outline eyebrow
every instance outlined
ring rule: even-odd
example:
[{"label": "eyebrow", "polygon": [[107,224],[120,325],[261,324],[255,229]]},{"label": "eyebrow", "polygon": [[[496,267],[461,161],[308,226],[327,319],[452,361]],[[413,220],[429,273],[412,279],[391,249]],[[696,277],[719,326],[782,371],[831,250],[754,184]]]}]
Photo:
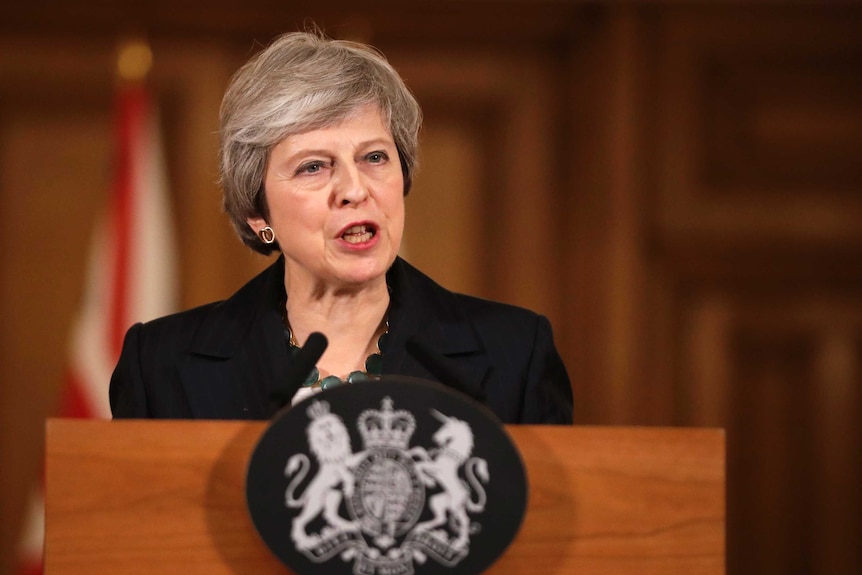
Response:
[{"label": "eyebrow", "polygon": [[[323,148],[305,148],[296,151],[286,158],[283,163],[287,164],[291,164],[298,161],[300,157],[307,156],[313,156],[317,155],[322,156],[327,156],[331,154],[330,150]],[[361,142],[356,148],[362,148],[373,147],[379,145],[385,145],[397,147],[393,139],[389,138],[375,138]]]}]

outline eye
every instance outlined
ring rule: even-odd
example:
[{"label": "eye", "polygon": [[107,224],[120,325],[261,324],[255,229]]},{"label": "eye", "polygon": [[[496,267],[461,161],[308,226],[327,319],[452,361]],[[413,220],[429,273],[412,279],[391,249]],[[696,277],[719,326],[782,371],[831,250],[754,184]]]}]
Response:
[{"label": "eye", "polygon": [[325,166],[325,162],[318,160],[302,163],[297,169],[296,172],[297,175],[304,174],[314,174],[319,173]]},{"label": "eye", "polygon": [[386,162],[388,160],[388,156],[385,152],[379,151],[374,152],[370,153],[366,156],[367,161],[373,164],[378,164]]}]

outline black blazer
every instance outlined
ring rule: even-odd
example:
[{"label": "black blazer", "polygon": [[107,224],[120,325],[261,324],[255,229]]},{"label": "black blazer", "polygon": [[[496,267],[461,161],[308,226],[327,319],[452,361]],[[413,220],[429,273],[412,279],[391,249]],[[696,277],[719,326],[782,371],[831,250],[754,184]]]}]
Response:
[{"label": "black blazer", "polygon": [[[284,261],[280,258],[228,299],[130,327],[126,335],[121,355],[110,382],[110,403],[114,418],[269,419],[277,408],[270,398],[271,390],[284,386],[291,362],[283,332],[280,304],[284,296],[283,277]],[[450,384],[483,401],[505,423],[572,423],[572,391],[566,371],[554,344],[548,319],[525,309],[447,291],[399,257],[386,275],[392,298],[389,314],[389,331],[383,351],[383,373],[418,377]]]}]

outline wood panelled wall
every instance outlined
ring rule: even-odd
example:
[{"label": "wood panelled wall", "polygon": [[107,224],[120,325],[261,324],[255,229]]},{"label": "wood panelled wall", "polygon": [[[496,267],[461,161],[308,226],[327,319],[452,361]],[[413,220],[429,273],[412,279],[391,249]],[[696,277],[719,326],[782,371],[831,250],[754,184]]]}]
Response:
[{"label": "wood panelled wall", "polygon": [[640,3],[500,2],[356,3],[171,2],[93,3],[42,0],[0,6],[0,515],[0,574],[9,572],[28,492],[39,474],[44,419],[56,406],[70,324],[81,295],[88,238],[108,186],[114,51],[123,34],[146,32],[156,57],[151,80],[161,105],[181,258],[184,307],[225,297],[268,262],[242,249],[220,211],[216,180],[217,110],[230,74],[263,42],[312,18],[332,35],[367,40],[382,48],[415,91],[426,113],[421,170],[408,201],[407,257],[451,288],[531,307],[550,316],[575,389],[578,424],[722,426],[728,429],[728,572],[732,574],[862,573],[858,542],[862,534],[862,146],[862,8],[849,4]]}]

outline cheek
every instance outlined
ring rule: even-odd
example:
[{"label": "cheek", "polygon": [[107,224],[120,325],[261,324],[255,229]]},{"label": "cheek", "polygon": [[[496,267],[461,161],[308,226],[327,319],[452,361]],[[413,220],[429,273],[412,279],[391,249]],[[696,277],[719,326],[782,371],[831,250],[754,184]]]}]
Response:
[{"label": "cheek", "polygon": [[405,208],[405,197],[403,191],[403,185],[402,181],[399,177],[397,181],[393,181],[387,188],[387,192],[385,198],[388,210],[393,216],[399,214],[403,215]]},{"label": "cheek", "polygon": [[310,228],[319,227],[321,221],[323,216],[320,214],[325,214],[327,210],[325,205],[321,206],[314,202],[291,195],[285,195],[278,198],[278,201],[270,201],[270,214],[274,220],[283,222],[283,224],[294,228]]},{"label": "cheek", "polygon": [[389,210],[389,219],[390,223],[393,228],[392,232],[400,236],[400,235],[403,230],[405,218],[405,205],[403,197],[393,200]]}]

